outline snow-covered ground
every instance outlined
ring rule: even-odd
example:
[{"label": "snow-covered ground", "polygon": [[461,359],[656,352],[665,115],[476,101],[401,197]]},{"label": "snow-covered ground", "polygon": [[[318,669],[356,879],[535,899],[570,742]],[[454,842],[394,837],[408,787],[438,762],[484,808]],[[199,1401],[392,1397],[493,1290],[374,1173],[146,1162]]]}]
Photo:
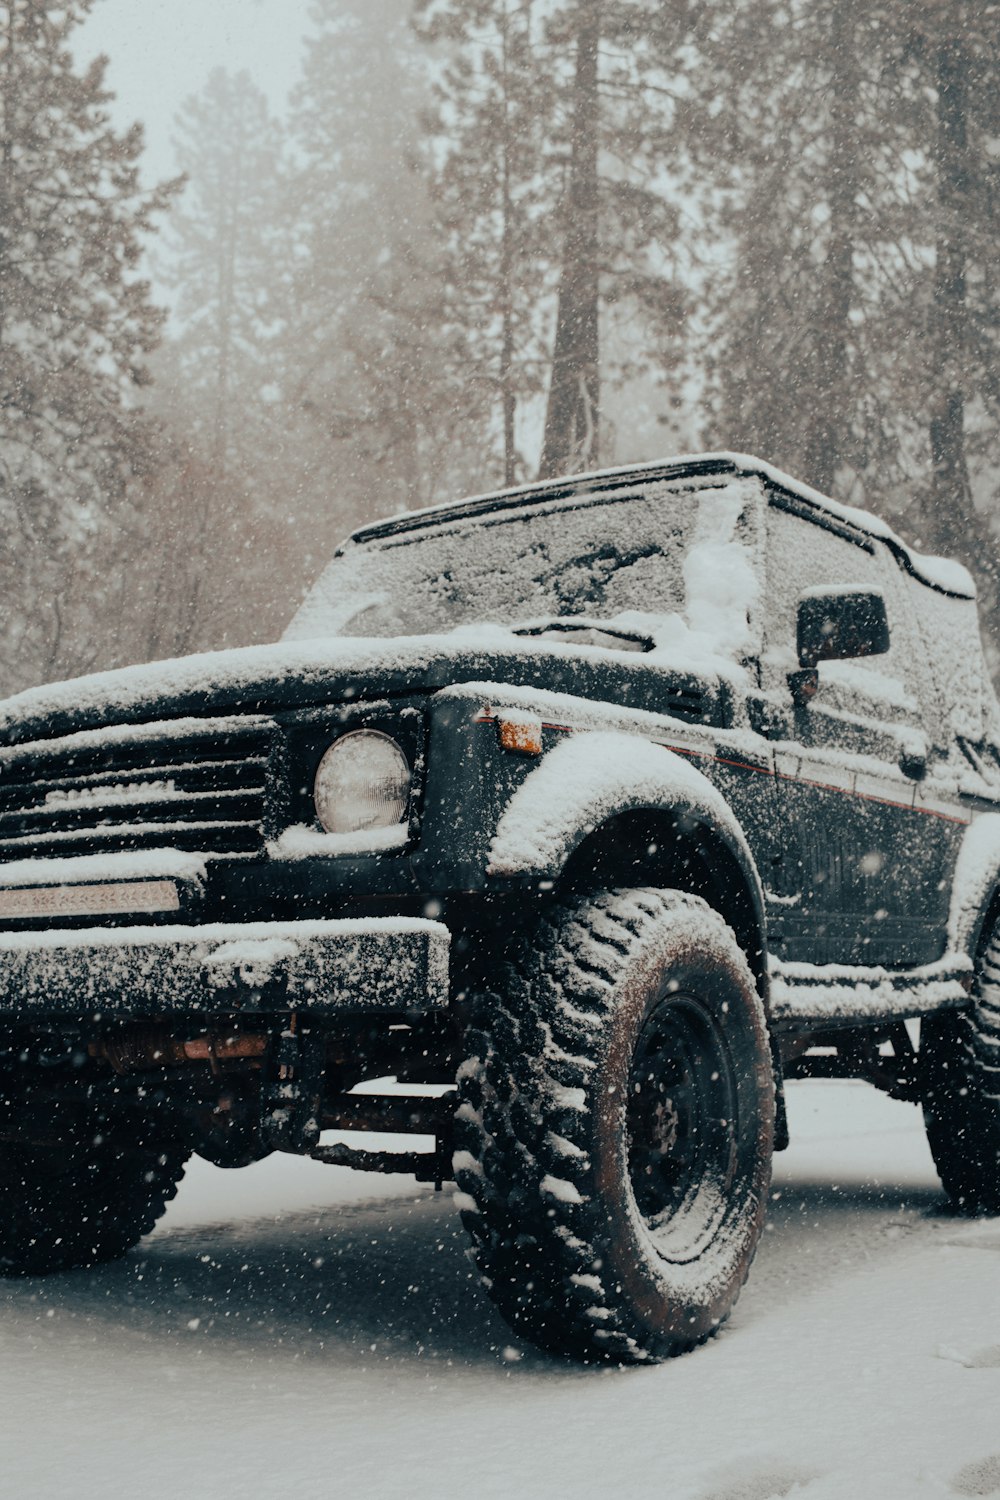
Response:
[{"label": "snow-covered ground", "polygon": [[475,1286],[450,1194],[282,1157],[230,1174],[195,1161],[161,1228],[121,1264],[95,1271],[0,1285],[0,1497],[204,1500],[247,1496],[299,1500],[355,1494],[370,1500],[507,1500],[769,1500],[780,1495],[839,1500],[913,1500],[942,1495],[1000,1495],[1000,1220],[963,1221],[946,1215],[915,1108],[883,1099],[863,1084],[817,1082],[790,1087],[793,1148],[778,1159],[770,1223],[749,1284],[728,1328],[705,1348],[663,1367],[601,1373],[558,1365],[516,1343]]}]

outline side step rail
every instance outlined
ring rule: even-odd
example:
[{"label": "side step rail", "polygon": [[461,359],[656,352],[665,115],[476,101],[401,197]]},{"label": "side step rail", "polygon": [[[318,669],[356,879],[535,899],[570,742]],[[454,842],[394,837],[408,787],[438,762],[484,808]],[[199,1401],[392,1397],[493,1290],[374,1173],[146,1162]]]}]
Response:
[{"label": "side step rail", "polygon": [[452,1122],[455,1105],[455,1090],[437,1096],[346,1094],[324,1106],[321,1119],[321,1130],[356,1131],[434,1136],[436,1146],[430,1151],[373,1150],[342,1143],[315,1146],[309,1153],[311,1158],[325,1164],[373,1172],[413,1175],[420,1182],[433,1182],[438,1190],[452,1177]]},{"label": "side step rail", "polygon": [[973,979],[972,962],[966,955],[949,954],[937,962],[908,970],[891,970],[875,967],[770,962],[770,1010],[773,1024],[778,1031],[885,1024],[888,1019],[933,1014],[940,1011],[968,1007]]}]

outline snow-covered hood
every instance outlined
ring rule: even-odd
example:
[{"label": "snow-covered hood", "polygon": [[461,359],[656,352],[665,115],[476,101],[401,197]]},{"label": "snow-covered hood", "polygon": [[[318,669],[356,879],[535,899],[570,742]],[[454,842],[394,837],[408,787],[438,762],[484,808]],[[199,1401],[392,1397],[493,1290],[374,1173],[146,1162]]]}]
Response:
[{"label": "snow-covered hood", "polygon": [[279,712],[326,702],[357,701],[406,693],[432,692],[460,681],[489,680],[542,686],[587,697],[604,697],[639,708],[655,706],[664,672],[718,689],[718,674],[704,671],[704,662],[666,661],[662,652],[650,655],[517,636],[500,627],[475,628],[444,634],[387,639],[327,638],[206,653],[124,668],[34,688],[0,702],[0,739],[8,745],[49,738],[113,723],[140,723],[191,715]]}]

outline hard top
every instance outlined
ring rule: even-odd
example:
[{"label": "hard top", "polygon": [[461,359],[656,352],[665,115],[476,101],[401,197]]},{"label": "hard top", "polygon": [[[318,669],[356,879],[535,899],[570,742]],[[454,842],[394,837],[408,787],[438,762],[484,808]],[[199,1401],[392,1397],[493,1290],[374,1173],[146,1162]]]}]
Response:
[{"label": "hard top", "polygon": [[846,527],[886,543],[912,575],[931,588],[955,598],[976,599],[975,583],[962,565],[947,559],[924,556],[910,548],[885,522],[872,513],[835,501],[760,459],[740,453],[721,451],[695,455],[683,455],[669,460],[616,467],[553,479],[437,504],[366,525],[352,533],[348,543],[361,544],[420,531],[454,519],[472,519],[485,514],[537,503],[565,500],[620,489],[624,484],[708,478],[713,476],[758,477],[771,488],[800,503],[820,525],[826,517],[840,529]]}]

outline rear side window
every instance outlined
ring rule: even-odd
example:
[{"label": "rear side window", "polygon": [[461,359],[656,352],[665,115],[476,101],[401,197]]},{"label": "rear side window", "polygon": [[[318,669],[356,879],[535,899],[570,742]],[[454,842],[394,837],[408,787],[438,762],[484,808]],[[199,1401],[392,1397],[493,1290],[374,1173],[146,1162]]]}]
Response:
[{"label": "rear side window", "polygon": [[[922,655],[929,686],[928,727],[940,749],[954,759],[959,769],[964,769],[963,756],[968,759],[968,747],[980,747],[987,734],[990,706],[975,601],[952,598],[927,587],[914,578],[904,580],[920,621]],[[991,756],[990,779],[997,779],[997,765]]]}]

